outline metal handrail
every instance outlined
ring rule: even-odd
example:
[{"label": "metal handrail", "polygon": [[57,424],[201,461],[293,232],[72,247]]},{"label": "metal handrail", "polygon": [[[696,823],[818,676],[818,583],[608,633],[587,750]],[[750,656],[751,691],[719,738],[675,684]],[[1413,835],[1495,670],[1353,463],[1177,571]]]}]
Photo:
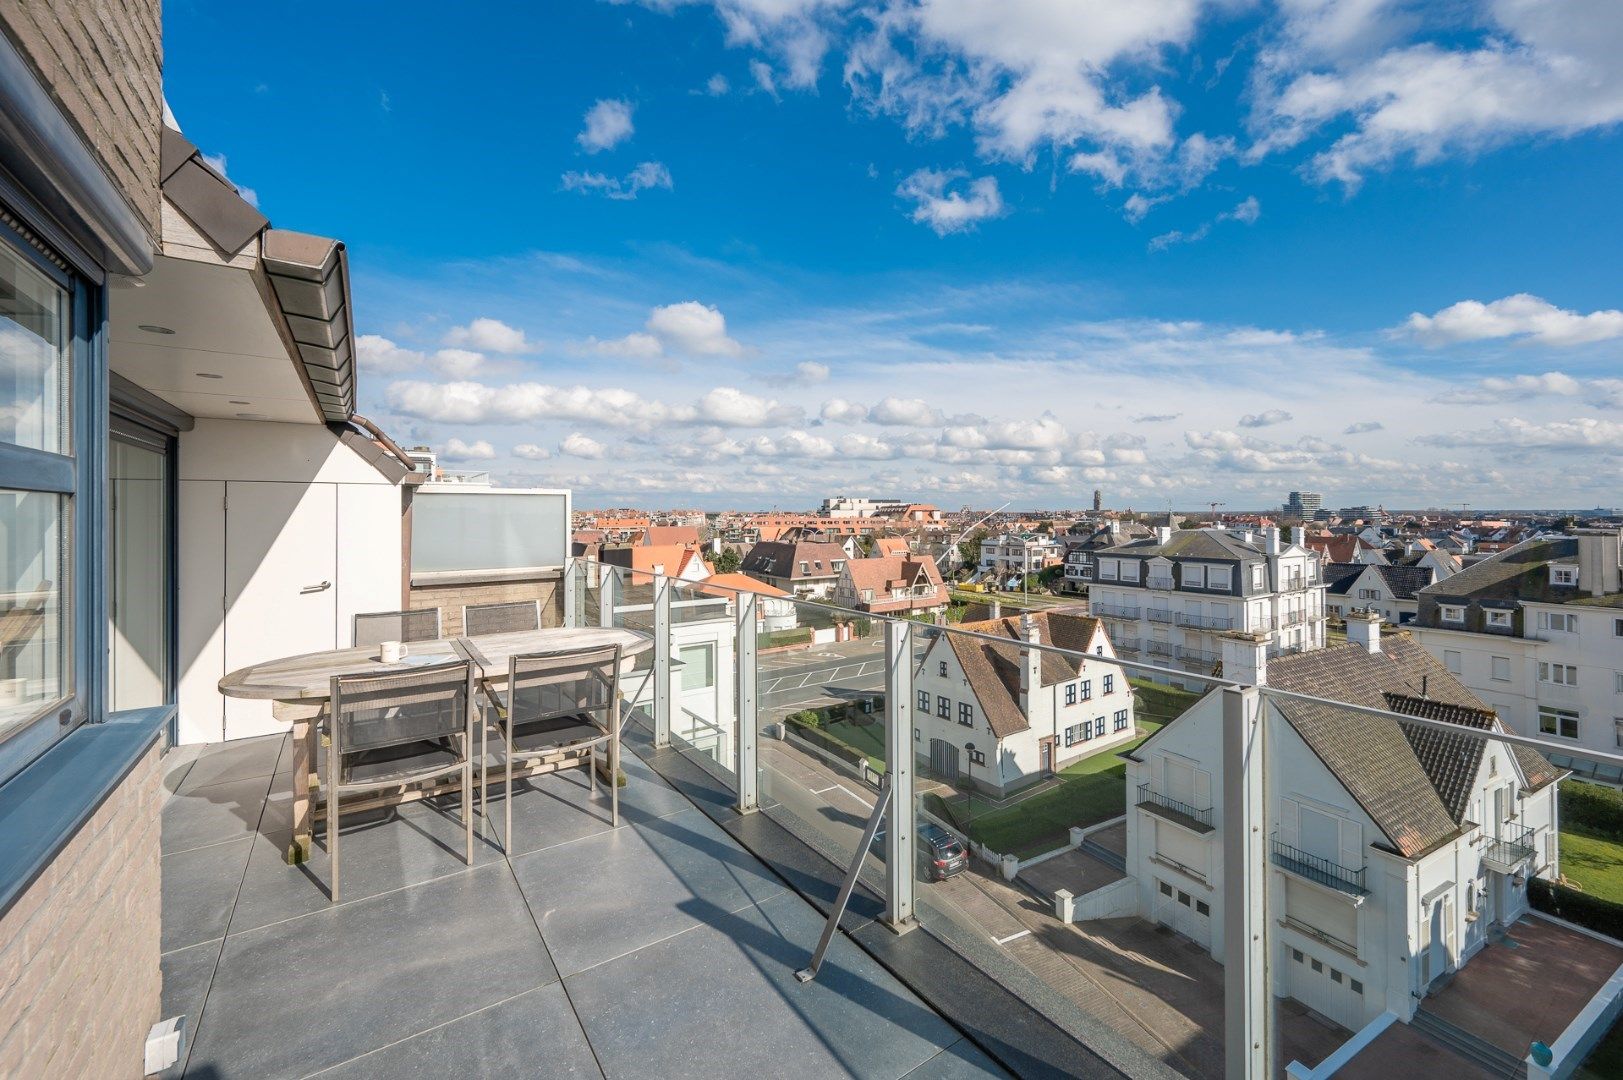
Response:
[{"label": "metal handrail", "polygon": [[1169,623],[1173,621],[1173,612],[1169,609],[1153,608],[1145,609],[1145,614],[1151,622]]},{"label": "metal handrail", "polygon": [[1175,583],[1173,578],[1169,576],[1164,577],[1160,576],[1151,576],[1147,578],[1147,587],[1153,589],[1163,589],[1170,590],[1175,588]]},{"label": "metal handrail", "polygon": [[1175,656],[1182,660],[1209,663],[1214,663],[1220,658],[1220,654],[1211,651],[1181,646],[1176,646]]},{"label": "metal handrail", "polygon": [[1090,613],[1098,616],[1133,619],[1137,619],[1140,614],[1140,609],[1136,607],[1098,603],[1093,603],[1090,608]]},{"label": "metal handrail", "polygon": [[1208,826],[1212,826],[1212,807],[1201,809],[1154,790],[1149,782],[1138,784],[1138,797],[1137,806],[1143,806],[1147,804],[1157,805],[1183,815]]},{"label": "metal handrail", "polygon": [[1184,613],[1179,613],[1176,617],[1177,625],[1184,627],[1202,629],[1229,630],[1234,622],[1231,618],[1206,616]]},{"label": "metal handrail", "polygon": [[1489,858],[1508,863],[1513,863],[1533,856],[1536,852],[1533,827],[1511,826],[1507,835],[1502,835],[1489,843],[1484,852],[1484,858]]},{"label": "metal handrail", "polygon": [[1351,868],[1284,843],[1275,836],[1272,840],[1272,860],[1276,865],[1297,875],[1327,886],[1359,896],[1368,895],[1368,890],[1364,887],[1365,868]]},{"label": "metal handrail", "polygon": [[1174,655],[1171,643],[1152,639],[1148,643],[1147,651],[1152,655],[1170,657]]}]

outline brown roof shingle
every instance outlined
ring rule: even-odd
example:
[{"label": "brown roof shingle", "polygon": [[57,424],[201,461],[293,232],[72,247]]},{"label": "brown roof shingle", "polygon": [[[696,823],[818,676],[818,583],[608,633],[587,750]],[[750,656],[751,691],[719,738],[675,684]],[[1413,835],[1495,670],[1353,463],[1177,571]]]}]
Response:
[{"label": "brown roof shingle", "polygon": [[[958,629],[1007,638],[1008,644],[951,632],[944,635],[980,704],[994,735],[1000,739],[1030,728],[1028,720],[1019,707],[1019,697],[1022,649],[1015,643],[1023,640],[1020,617],[1010,617],[962,624]],[[1069,650],[1065,653],[1041,652],[1040,684],[1045,687],[1077,677],[1083,665],[1082,655],[1089,652],[1102,623],[1095,617],[1059,611],[1035,613],[1039,643]],[[1106,657],[1114,658],[1107,645]]]}]

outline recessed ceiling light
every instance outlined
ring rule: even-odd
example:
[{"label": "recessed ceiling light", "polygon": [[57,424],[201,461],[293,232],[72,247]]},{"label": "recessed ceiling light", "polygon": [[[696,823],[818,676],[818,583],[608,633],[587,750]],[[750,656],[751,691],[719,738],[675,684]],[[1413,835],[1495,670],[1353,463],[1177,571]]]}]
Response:
[{"label": "recessed ceiling light", "polygon": [[140,324],[137,329],[151,333],[163,335],[173,335],[177,332],[170,328],[159,325],[147,324]]},{"label": "recessed ceiling light", "polygon": [[201,378],[218,380],[224,378],[220,374],[204,372],[197,372],[196,375]]},{"label": "recessed ceiling light", "polygon": [[230,400],[229,403],[234,405],[245,406],[251,405],[252,401],[238,400]]},{"label": "recessed ceiling light", "polygon": [[251,420],[267,420],[268,416],[264,414],[252,413],[237,413],[236,417],[240,419]]}]

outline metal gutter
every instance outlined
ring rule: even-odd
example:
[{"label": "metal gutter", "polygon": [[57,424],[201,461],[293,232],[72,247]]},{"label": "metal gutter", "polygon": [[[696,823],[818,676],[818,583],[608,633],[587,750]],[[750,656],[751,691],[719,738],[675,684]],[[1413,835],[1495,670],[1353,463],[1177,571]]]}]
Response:
[{"label": "metal gutter", "polygon": [[296,361],[303,366],[323,419],[333,423],[348,423],[353,419],[355,407],[355,375],[354,340],[346,250],[340,241],[286,230],[268,229],[263,234],[260,258],[297,351]]}]

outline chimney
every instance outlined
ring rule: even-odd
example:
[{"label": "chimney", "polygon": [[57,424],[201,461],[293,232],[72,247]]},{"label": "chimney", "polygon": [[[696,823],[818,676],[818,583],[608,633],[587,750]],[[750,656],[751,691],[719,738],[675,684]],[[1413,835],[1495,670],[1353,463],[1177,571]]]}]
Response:
[{"label": "chimney", "polygon": [[1382,620],[1378,613],[1371,611],[1350,611],[1345,616],[1346,631],[1349,642],[1361,647],[1370,654],[1381,653],[1380,627]]},{"label": "chimney", "polygon": [[1268,640],[1268,634],[1259,632],[1235,631],[1222,634],[1220,643],[1223,677],[1245,685],[1256,686],[1265,685]]},{"label": "chimney", "polygon": [[1155,526],[1155,535],[1158,544],[1166,544],[1171,541],[1173,529],[1169,526]]},{"label": "chimney", "polygon": [[[1029,719],[1031,715],[1030,707],[1033,695],[1039,691],[1041,685],[1040,674],[1042,654],[1038,649],[1021,648],[1020,694],[1019,703],[1021,712]],[[1020,620],[1021,639],[1030,643],[1041,643],[1037,621],[1031,614],[1023,614]]]},{"label": "chimney", "polygon": [[997,620],[1001,618],[1001,602],[994,598],[989,603],[989,609],[988,618],[991,620]]},{"label": "chimney", "polygon": [[1306,531],[1305,526],[1298,526],[1293,526],[1291,530],[1291,543],[1293,546],[1306,548]]},{"label": "chimney", "polygon": [[1577,531],[1579,572],[1578,583],[1580,588],[1587,588],[1591,596],[1597,597],[1623,591],[1623,583],[1619,583],[1623,572],[1620,568],[1623,563],[1623,529],[1588,529]]},{"label": "chimney", "polygon": [[1280,532],[1277,526],[1270,526],[1262,530],[1265,553],[1272,556],[1280,554]]}]

